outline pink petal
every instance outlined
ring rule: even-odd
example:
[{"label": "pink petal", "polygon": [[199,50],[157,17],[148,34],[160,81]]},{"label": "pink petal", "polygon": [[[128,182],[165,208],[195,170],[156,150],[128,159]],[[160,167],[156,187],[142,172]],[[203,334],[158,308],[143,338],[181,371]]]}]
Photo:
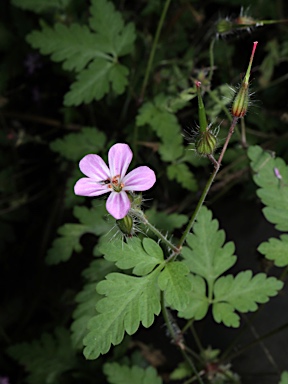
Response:
[{"label": "pink petal", "polygon": [[100,184],[96,181],[92,179],[88,178],[80,178],[76,183],[74,187],[74,191],[76,195],[85,196],[98,196],[104,194],[108,192],[111,192],[107,185],[102,185]]},{"label": "pink petal", "polygon": [[146,166],[141,166],[137,168],[136,168],[127,174],[122,181],[123,181],[124,185],[124,189],[122,190],[137,191],[144,191],[150,189],[154,184],[156,180],[155,172],[148,167]]},{"label": "pink petal", "polygon": [[118,220],[124,218],[127,214],[130,208],[131,204],[126,192],[121,191],[120,193],[116,192],[111,192],[111,193],[107,200],[106,204],[106,208],[109,213],[116,219]]},{"label": "pink petal", "polygon": [[79,164],[80,169],[83,174],[97,181],[106,180],[110,178],[110,174],[109,169],[101,157],[97,155],[93,154],[89,154],[82,158],[82,159]]},{"label": "pink petal", "polygon": [[110,149],[108,153],[108,158],[109,166],[111,174],[112,177],[118,175],[122,178],[124,177],[133,157],[133,154],[130,148],[127,144],[123,144],[120,143],[113,145]]}]

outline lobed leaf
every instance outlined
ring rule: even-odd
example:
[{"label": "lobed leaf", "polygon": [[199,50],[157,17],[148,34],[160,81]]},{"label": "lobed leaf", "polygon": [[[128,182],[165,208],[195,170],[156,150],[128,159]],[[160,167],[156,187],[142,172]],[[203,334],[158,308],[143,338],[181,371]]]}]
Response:
[{"label": "lobed leaf", "polygon": [[189,302],[189,297],[188,295],[191,290],[191,282],[187,275],[189,274],[189,269],[183,262],[179,261],[175,261],[173,262],[167,263],[164,269],[160,274],[158,281],[158,285],[161,290],[165,292],[165,300],[170,307],[179,311],[185,310]]},{"label": "lobed leaf", "polygon": [[[266,206],[263,210],[264,215],[268,221],[275,224],[277,230],[288,231],[288,223],[287,219],[288,215],[288,168],[284,161],[280,158],[273,158],[270,153],[264,151],[258,146],[253,146],[248,148],[248,155],[251,161],[251,167],[255,173],[253,177],[254,182],[260,187],[257,191],[257,194],[260,198],[263,204]],[[279,174],[280,178],[276,176]]]},{"label": "lobed leaf", "polygon": [[212,213],[206,207],[202,207],[198,215],[197,220],[193,228],[194,233],[187,236],[187,243],[190,247],[183,247],[182,252],[181,252],[190,271],[203,277],[209,282],[212,282],[223,273],[233,266],[236,261],[236,256],[233,255],[235,248],[233,242],[226,243],[224,246],[225,238],[225,234],[223,230],[219,230],[219,225],[217,220],[212,220]]},{"label": "lobed leaf", "polygon": [[216,322],[223,322],[226,326],[239,327],[239,316],[234,312],[236,311],[243,312],[256,311],[259,303],[265,303],[269,301],[269,297],[275,296],[283,286],[283,283],[274,277],[267,277],[265,273],[260,273],[252,277],[252,271],[248,270],[248,271],[241,272],[235,277],[228,275],[220,278],[215,282],[214,289],[213,315]]},{"label": "lobed leaf", "polygon": [[157,375],[157,371],[151,366],[145,369],[137,366],[130,367],[116,363],[106,363],[103,368],[103,372],[107,377],[109,383],[112,384],[162,384],[162,379]]},{"label": "lobed leaf", "polygon": [[134,24],[130,23],[125,26],[122,14],[115,10],[113,3],[105,0],[92,0],[90,11],[91,16],[89,20],[90,27],[102,37],[105,48],[105,51],[119,57],[128,53],[131,53],[136,37]]},{"label": "lobed leaf", "polygon": [[41,13],[49,11],[55,9],[60,9],[60,10],[66,7],[70,2],[70,0],[12,0],[12,4],[24,10],[27,10],[32,11],[36,13]]},{"label": "lobed leaf", "polygon": [[175,180],[184,188],[190,191],[196,191],[198,186],[195,178],[193,174],[185,163],[175,163],[177,164],[172,164],[167,167],[167,175],[170,180]]},{"label": "lobed leaf", "polygon": [[88,209],[87,207],[75,206],[73,212],[75,217],[80,220],[80,224],[65,224],[57,229],[60,236],[53,241],[52,246],[48,251],[46,259],[46,262],[51,265],[66,261],[72,256],[73,251],[77,252],[81,252],[82,246],[80,243],[81,236],[86,233],[90,233],[98,236],[108,232],[111,226],[105,219],[106,214],[106,210],[103,204],[101,206],[98,202],[99,206]]},{"label": "lobed leaf", "polygon": [[109,59],[109,56],[103,52],[103,46],[102,42],[96,34],[91,32],[88,27],[77,24],[72,24],[69,26],[59,23],[55,23],[54,28],[52,28],[44,24],[41,31],[32,31],[26,38],[28,43],[35,49],[39,49],[41,54],[46,55],[51,55],[51,60],[57,62],[63,62],[63,69],[70,70],[74,70],[78,72],[84,69],[90,61],[96,58]]},{"label": "lobed leaf", "polygon": [[288,371],[284,371],[283,373],[282,371],[281,378],[279,384],[288,384]]},{"label": "lobed leaf", "polygon": [[66,106],[79,105],[82,103],[90,103],[93,99],[100,100],[110,89],[110,85],[115,93],[118,95],[123,93],[127,84],[128,84],[127,76],[129,72],[127,68],[117,62],[112,62],[99,58],[93,61],[88,67],[88,68],[79,73],[75,82],[71,85],[70,90],[64,97],[64,103]]},{"label": "lobed leaf", "polygon": [[80,132],[75,133],[71,133],[64,136],[64,138],[59,138],[51,142],[50,145],[51,150],[58,153],[68,160],[74,161],[78,161],[84,156],[90,153],[97,153],[102,150],[105,145],[106,140],[106,136],[104,133],[93,127],[83,127]]},{"label": "lobed leaf", "polygon": [[76,295],[75,300],[77,305],[73,313],[73,321],[71,325],[71,339],[74,348],[82,348],[83,344],[83,340],[88,331],[87,326],[89,320],[96,315],[96,305],[98,301],[102,299],[102,297],[96,290],[96,285],[99,281],[103,280],[108,273],[116,271],[115,265],[103,259],[96,259],[91,262],[88,268],[84,270],[82,274],[85,278],[86,282],[82,290]]},{"label": "lobed leaf", "polygon": [[288,265],[288,234],[280,235],[280,239],[271,238],[266,242],[261,243],[259,247],[258,246],[258,251],[265,256],[268,260],[272,260],[277,267],[283,267]]},{"label": "lobed leaf", "polygon": [[133,274],[140,276],[146,275],[152,271],[159,264],[163,263],[164,259],[163,252],[160,246],[153,240],[145,237],[142,242],[138,237],[127,238],[127,243],[124,243],[122,239],[117,239],[112,242],[103,244],[97,249],[104,254],[105,259],[116,263],[116,266],[121,269],[128,269],[133,268]]},{"label": "lobed leaf", "polygon": [[160,155],[163,161],[174,161],[182,155],[184,149],[182,144],[183,140],[181,136],[181,128],[177,120],[176,116],[168,111],[166,106],[167,102],[167,97],[162,94],[156,97],[153,102],[147,102],[140,108],[139,113],[136,119],[136,123],[139,127],[142,126],[149,125],[155,132],[162,141],[162,143],[159,148]]},{"label": "lobed leaf", "polygon": [[23,365],[28,373],[27,381],[29,384],[50,383],[60,383],[61,378],[64,373],[74,368],[76,361],[76,356],[71,344],[70,335],[69,331],[64,328],[56,328],[53,335],[52,334],[44,333],[39,340],[35,340],[30,343],[27,342],[13,345],[7,349],[8,355]]},{"label": "lobed leaf", "polygon": [[206,315],[209,307],[209,301],[206,295],[206,285],[205,281],[201,276],[193,275],[192,274],[189,276],[191,283],[191,287],[190,291],[187,295],[188,303],[185,309],[179,311],[178,316],[187,319],[192,319],[199,320],[203,319]]},{"label": "lobed leaf", "polygon": [[125,331],[130,335],[134,334],[137,330],[141,322],[144,327],[150,327],[154,320],[154,315],[158,315],[161,309],[160,302],[160,291],[157,287],[157,279],[159,275],[159,270],[157,269],[148,275],[143,277],[138,277],[130,276],[118,273],[110,273],[105,280],[100,282],[97,286],[98,293],[107,296],[98,303],[96,308],[99,314],[90,320],[88,327],[90,331],[84,340],[85,349],[84,354],[87,359],[96,359],[100,354],[104,354],[108,352],[112,344],[117,346],[123,339]]}]

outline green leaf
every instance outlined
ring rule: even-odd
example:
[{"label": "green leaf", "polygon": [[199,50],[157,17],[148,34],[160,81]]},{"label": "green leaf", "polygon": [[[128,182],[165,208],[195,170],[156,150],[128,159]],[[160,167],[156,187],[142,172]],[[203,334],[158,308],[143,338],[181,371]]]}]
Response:
[{"label": "green leaf", "polygon": [[127,77],[129,72],[128,68],[119,63],[119,57],[132,52],[136,36],[134,24],[130,23],[125,26],[124,21],[121,14],[115,10],[113,3],[105,0],[92,0],[90,11],[91,15],[90,22],[90,26],[96,33],[92,32],[88,27],[77,24],[72,24],[68,26],[58,23],[52,28],[42,23],[42,31],[32,31],[27,37],[27,41],[35,48],[40,49],[41,54],[50,54],[53,61],[59,62],[63,62],[63,68],[67,70],[74,70],[79,72],[74,83],[70,86],[70,91],[65,95],[64,102],[66,106],[78,105],[82,103],[89,103],[94,99],[99,100],[111,90],[118,96],[123,93],[128,83]]},{"label": "green leaf", "polygon": [[206,284],[204,279],[200,276],[194,275],[190,275],[189,277],[191,281],[191,291],[187,294],[188,302],[186,309],[179,311],[178,316],[187,319],[192,319],[199,320],[203,319],[206,315],[209,307],[209,300],[206,296]]},{"label": "green leaf", "polygon": [[103,368],[104,373],[107,377],[108,382],[111,384],[162,384],[162,379],[157,375],[157,371],[153,367],[149,367],[145,369],[135,366],[130,367],[116,363],[106,363]]},{"label": "green leaf", "polygon": [[41,31],[32,31],[26,38],[28,43],[35,49],[39,49],[41,54],[46,55],[51,55],[51,60],[57,62],[63,62],[63,69],[70,70],[74,70],[78,72],[85,68],[90,61],[96,58],[105,58],[110,60],[108,55],[103,52],[102,47],[102,43],[97,35],[91,32],[88,27],[77,24],[72,24],[68,26],[58,23],[52,28],[44,24]]},{"label": "green leaf", "polygon": [[168,98],[162,94],[160,94],[155,98],[153,102],[146,102],[140,109],[136,121],[137,126],[141,127],[142,126],[149,125],[155,132],[162,141],[162,143],[159,148],[159,152],[163,161],[174,161],[180,157],[183,153],[184,149],[182,144],[183,140],[181,134],[181,128],[175,115],[169,112],[167,109]]},{"label": "green leaf", "polygon": [[264,303],[268,302],[269,298],[276,295],[283,286],[283,282],[279,281],[274,277],[267,277],[265,273],[260,273],[252,277],[252,271],[249,270],[241,272],[235,277],[229,275],[219,278],[216,282],[214,288],[214,295],[213,314],[215,321],[219,323],[223,322],[226,326],[239,327],[239,316],[234,312],[236,311],[243,312],[256,311],[259,303]]},{"label": "green leaf", "polygon": [[68,134],[61,139],[59,138],[51,142],[50,145],[51,150],[60,154],[65,158],[72,161],[78,161],[87,154],[92,153],[97,153],[102,150],[105,145],[106,137],[104,133],[100,131],[93,127],[84,127],[82,130],[76,133],[72,133]]},{"label": "green leaf", "polygon": [[195,178],[193,174],[185,163],[175,163],[177,164],[172,164],[167,167],[167,175],[170,180],[176,180],[180,185],[181,183],[182,187],[190,191],[196,191],[198,186]]},{"label": "green leaf", "polygon": [[[255,174],[253,177],[254,182],[260,187],[257,191],[257,195],[261,198],[262,203],[266,206],[263,210],[264,215],[268,221],[275,224],[277,230],[288,231],[288,168],[284,161],[280,158],[273,158],[270,153],[264,151],[258,146],[253,146],[248,148],[248,155],[251,161],[251,166]],[[278,173],[281,178],[276,177]]]},{"label": "green leaf", "polygon": [[54,335],[44,333],[39,340],[32,341],[31,343],[23,343],[14,345],[8,348],[8,355],[17,360],[20,364],[24,366],[29,375],[26,381],[30,384],[37,384],[41,383],[54,384],[60,384],[62,375],[66,372],[75,367],[76,359],[75,353],[72,347],[69,331],[63,328],[56,328]]},{"label": "green leaf", "polygon": [[115,265],[103,259],[98,259],[92,261],[87,269],[83,271],[83,275],[86,279],[86,283],[81,292],[78,293],[75,299],[77,306],[73,313],[73,321],[71,327],[72,332],[71,337],[74,348],[82,348],[84,338],[88,332],[87,325],[89,320],[96,315],[96,304],[102,297],[96,290],[96,285],[99,281],[103,280],[108,273],[116,271]]},{"label": "green leaf", "polygon": [[150,223],[160,230],[165,231],[171,232],[175,230],[176,229],[180,229],[183,225],[187,223],[188,219],[186,215],[174,213],[169,214],[164,212],[159,212],[154,208],[148,209],[150,210],[145,211],[145,215],[146,215]]},{"label": "green leaf", "polygon": [[60,9],[60,10],[64,8],[69,4],[70,0],[12,0],[12,4],[24,10],[27,10],[32,11],[36,13],[42,13],[55,9]]},{"label": "green leaf", "polygon": [[105,51],[119,57],[131,52],[133,47],[136,36],[134,24],[130,23],[125,26],[123,18],[121,14],[115,10],[113,3],[105,0],[93,0],[90,9],[91,17],[89,21],[90,27],[98,33],[102,37]]},{"label": "green leaf", "polygon": [[160,274],[158,280],[158,284],[160,288],[165,294],[165,299],[168,305],[174,309],[179,310],[177,311],[185,310],[189,302],[189,297],[188,295],[191,289],[191,281],[187,276],[189,273],[189,269],[183,262],[179,261],[174,261],[166,264],[165,268]]},{"label": "green leaf", "polygon": [[157,287],[157,279],[159,275],[159,270],[157,269],[148,275],[143,277],[138,277],[130,276],[118,273],[112,273],[107,276],[105,281],[100,282],[97,286],[98,293],[107,296],[98,303],[96,308],[99,314],[90,320],[88,327],[90,331],[84,340],[85,349],[84,354],[87,359],[96,359],[100,354],[104,354],[108,352],[112,344],[117,346],[123,339],[125,331],[130,335],[134,334],[137,330],[141,322],[146,328],[152,325],[154,319],[154,315],[160,314],[160,291]]},{"label": "green leaf", "polygon": [[272,238],[267,241],[269,242],[264,242],[258,247],[258,251],[262,254],[269,260],[273,260],[275,265],[278,267],[283,267],[288,265],[288,234],[280,235],[280,239],[278,239]]},{"label": "green leaf", "polygon": [[236,256],[233,255],[235,248],[233,242],[226,243],[224,246],[225,238],[225,234],[223,230],[219,230],[219,225],[217,220],[212,220],[212,213],[206,207],[202,207],[198,215],[197,220],[193,228],[194,233],[187,236],[187,243],[190,248],[186,247],[183,247],[182,254],[190,270],[190,271],[203,277],[209,282],[213,282],[218,277],[234,265],[236,261]]},{"label": "green leaf", "polygon": [[187,362],[182,362],[178,364],[178,365],[172,372],[169,376],[170,380],[182,380],[187,377],[191,376],[193,373],[192,369],[191,368],[188,364]]},{"label": "green leaf", "polygon": [[283,371],[285,372],[282,372],[281,377],[279,384],[288,384],[288,373],[287,371]]},{"label": "green leaf", "polygon": [[106,260],[116,262],[116,266],[121,269],[128,269],[133,268],[133,274],[140,276],[148,275],[157,265],[161,264],[164,260],[163,252],[160,246],[153,240],[145,237],[142,242],[138,237],[127,238],[127,243],[123,243],[123,239],[119,239],[112,242],[103,244],[99,247],[99,251],[103,253]]},{"label": "green leaf", "polygon": [[58,234],[61,236],[54,240],[52,246],[48,251],[46,261],[50,265],[59,263],[63,261],[67,261],[72,255],[73,251],[77,252],[81,252],[82,248],[80,241],[81,236],[86,233],[90,233],[98,236],[108,232],[111,226],[105,219],[106,214],[106,210],[103,204],[96,202],[97,206],[90,209],[80,206],[75,206],[73,212],[75,217],[80,220],[80,224],[65,224],[58,229]]},{"label": "green leaf", "polygon": [[128,84],[127,76],[129,72],[126,67],[116,62],[114,63],[100,58],[94,60],[88,67],[80,73],[78,75],[75,82],[71,85],[70,90],[65,96],[64,103],[66,106],[79,105],[82,103],[90,103],[93,99],[100,100],[110,89],[110,83],[114,92],[118,95],[123,93],[127,84]]}]

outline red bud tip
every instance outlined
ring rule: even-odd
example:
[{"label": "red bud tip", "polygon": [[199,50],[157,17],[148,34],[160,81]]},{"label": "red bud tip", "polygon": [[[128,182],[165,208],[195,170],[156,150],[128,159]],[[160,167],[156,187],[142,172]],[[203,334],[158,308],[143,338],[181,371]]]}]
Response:
[{"label": "red bud tip", "polygon": [[201,82],[199,81],[195,81],[195,84],[197,88],[200,88],[201,84]]}]

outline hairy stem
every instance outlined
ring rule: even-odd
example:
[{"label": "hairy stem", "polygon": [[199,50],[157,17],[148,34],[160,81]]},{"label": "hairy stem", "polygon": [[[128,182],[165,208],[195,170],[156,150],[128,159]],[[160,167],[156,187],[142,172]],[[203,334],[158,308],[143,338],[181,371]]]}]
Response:
[{"label": "hairy stem", "polygon": [[174,343],[178,346],[181,352],[183,357],[191,369],[197,379],[199,384],[204,384],[203,380],[201,378],[198,373],[196,368],[192,360],[188,355],[185,350],[185,345],[183,344],[183,340],[179,340],[179,335],[173,326],[170,318],[169,313],[165,305],[164,294],[165,293],[161,292],[161,308],[163,317],[168,330],[172,338]]},{"label": "hairy stem", "polygon": [[176,253],[178,254],[179,253],[179,249],[171,242],[155,227],[150,223],[141,210],[135,210],[134,213],[141,222],[150,230],[161,240],[172,250],[174,254]]},{"label": "hairy stem", "polygon": [[[200,210],[211,187],[212,184],[220,168],[223,157],[226,151],[227,147],[235,128],[238,118],[233,117],[233,119],[227,136],[223,147],[221,152],[217,163],[214,163],[214,170],[211,175],[206,184],[194,212],[191,217],[185,230],[178,244],[178,249],[182,249],[181,248],[188,234],[191,230],[197,217]],[[174,255],[169,256],[174,258]]]}]

